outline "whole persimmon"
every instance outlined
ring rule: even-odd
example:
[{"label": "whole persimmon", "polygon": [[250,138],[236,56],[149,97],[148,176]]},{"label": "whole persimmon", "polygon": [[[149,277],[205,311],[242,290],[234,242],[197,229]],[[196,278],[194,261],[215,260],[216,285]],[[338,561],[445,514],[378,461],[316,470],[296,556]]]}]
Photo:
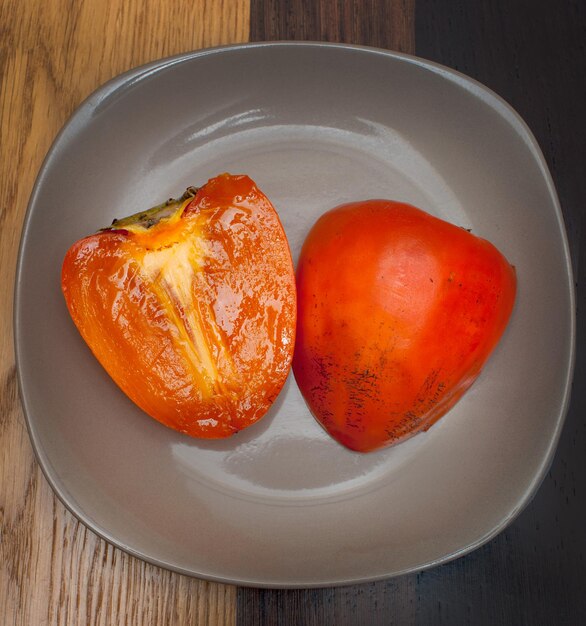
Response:
[{"label": "whole persimmon", "polygon": [[296,381],[315,418],[337,441],[351,449],[364,452],[395,444],[429,427],[445,414],[474,382],[504,332],[514,306],[517,274],[509,262],[491,243],[412,206],[394,201],[374,200],[344,204],[324,214],[311,229],[302,248],[297,270],[298,330],[293,366]]},{"label": "whole persimmon", "polygon": [[293,267],[288,242],[274,207],[249,177],[224,174],[212,179],[199,189],[189,188],[183,197],[115,222],[112,226],[78,241],[67,252],[62,269],[62,289],[71,317],[91,350],[119,387],[148,414],[169,427],[198,438],[225,438],[260,420],[277,397],[290,370],[295,335],[296,297]]}]

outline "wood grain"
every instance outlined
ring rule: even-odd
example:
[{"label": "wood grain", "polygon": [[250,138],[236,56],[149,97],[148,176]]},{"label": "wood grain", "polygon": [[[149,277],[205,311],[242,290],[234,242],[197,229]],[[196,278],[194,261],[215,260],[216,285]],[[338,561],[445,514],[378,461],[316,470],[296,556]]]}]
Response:
[{"label": "wood grain", "polygon": [[235,619],[235,588],[186,578],[141,562],[106,544],[77,521],[55,497],[40,472],[31,449],[18,398],[12,338],[12,297],[18,242],[26,206],[37,171],[58,130],[81,101],[99,85],[120,72],[156,58],[208,46],[246,41],[249,29],[248,0],[161,0],[151,3],[135,0],[111,0],[107,2],[85,2],[81,0],[4,0],[0,5],[0,218],[0,623],[6,626],[148,624],[232,624]]},{"label": "wood grain", "polygon": [[250,40],[255,41],[289,39],[338,42],[387,48],[402,52],[414,53],[414,16],[415,0],[322,0],[318,3],[311,0],[251,0],[250,17]]}]

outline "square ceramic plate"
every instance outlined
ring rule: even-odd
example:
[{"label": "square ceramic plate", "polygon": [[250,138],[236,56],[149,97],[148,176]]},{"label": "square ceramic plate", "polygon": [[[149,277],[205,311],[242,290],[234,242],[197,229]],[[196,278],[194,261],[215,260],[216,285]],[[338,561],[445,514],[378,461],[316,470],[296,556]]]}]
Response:
[{"label": "square ceramic plate", "polygon": [[[206,50],[156,62],[123,75],[96,91],[76,112],[56,140],[40,172],[25,221],[16,282],[15,337],[22,398],[33,445],[46,477],[67,507],[95,532],[133,555],[180,572],[214,580],[261,586],[316,586],[366,581],[411,571],[451,559],[478,546],[499,532],[529,501],[551,461],[564,416],[572,370],[574,337],[573,286],[564,226],[554,187],[537,143],[520,118],[492,92],[460,74],[416,58],[380,50],[324,44],[278,42]],[[331,440],[311,417],[292,378],[265,419],[229,440],[203,443],[172,432],[145,415],[121,393],[90,353],[71,322],[60,291],[60,267],[66,250],[74,241],[119,217],[150,207],[223,171],[249,174],[272,200],[283,222],[295,257],[310,226],[323,211],[343,202],[379,197],[407,201],[492,241],[518,269],[518,298],[509,328],[478,381],[460,403],[433,428],[396,447],[366,455],[350,452]]]}]

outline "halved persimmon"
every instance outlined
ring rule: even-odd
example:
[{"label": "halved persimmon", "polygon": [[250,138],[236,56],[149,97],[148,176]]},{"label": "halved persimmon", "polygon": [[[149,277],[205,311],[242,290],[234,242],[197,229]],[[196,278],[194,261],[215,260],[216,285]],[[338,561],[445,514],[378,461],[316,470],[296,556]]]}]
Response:
[{"label": "halved persimmon", "polygon": [[298,305],[298,334],[293,366],[294,376],[314,416],[337,441],[354,450],[365,452],[397,443],[428,428],[450,409],[474,382],[505,330],[512,311],[516,292],[515,269],[491,243],[410,205],[392,201],[374,200],[342,205],[324,214],[312,228],[302,248],[297,273]]},{"label": "halved persimmon", "polygon": [[249,177],[222,174],[198,189],[189,188],[182,198],[115,222],[112,226],[78,241],[67,251],[62,270],[62,288],[71,317],[94,355],[122,390],[148,414],[169,427],[195,437],[223,439],[261,419],[278,395],[289,373],[293,353],[296,319],[296,293],[291,255],[285,234],[274,207]]}]

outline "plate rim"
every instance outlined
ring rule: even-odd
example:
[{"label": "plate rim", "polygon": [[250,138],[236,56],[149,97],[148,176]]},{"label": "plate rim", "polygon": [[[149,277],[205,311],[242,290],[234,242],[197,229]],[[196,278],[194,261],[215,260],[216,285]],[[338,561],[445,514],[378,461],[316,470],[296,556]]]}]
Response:
[{"label": "plate rim", "polygon": [[[463,73],[438,63],[417,56],[376,47],[332,42],[279,40],[274,41],[250,42],[209,47],[161,58],[135,67],[115,76],[96,88],[72,112],[55,137],[38,171],[25,212],[19,242],[13,293],[13,343],[19,396],[29,437],[35,457],[45,478],[56,496],[70,513],[81,523],[108,543],[132,556],[151,564],[183,575],[217,583],[259,588],[286,589],[302,589],[336,587],[379,581],[417,572],[444,564],[474,551],[494,538],[513,522],[535,496],[553,460],[570,404],[576,357],[576,289],[566,225],[556,189],[548,166],[539,144],[526,122],[507,101],[481,82]],[[284,584],[268,580],[240,579],[220,576],[181,567],[145,554],[127,545],[85,514],[53,473],[50,460],[43,450],[33,424],[24,389],[26,385],[22,374],[19,338],[22,332],[20,321],[20,304],[25,245],[38,194],[51,168],[51,163],[66,136],[85,115],[94,111],[104,99],[118,90],[133,85],[143,79],[176,65],[211,55],[242,52],[253,49],[275,48],[337,49],[363,52],[400,61],[441,76],[478,96],[478,91],[486,96],[485,102],[494,109],[498,108],[501,115],[506,112],[510,122],[520,131],[539,167],[550,197],[559,228],[569,287],[570,321],[568,338],[570,343],[563,397],[556,416],[554,432],[538,470],[520,499],[502,520],[489,532],[444,556],[389,573],[319,581],[292,581]]]}]

